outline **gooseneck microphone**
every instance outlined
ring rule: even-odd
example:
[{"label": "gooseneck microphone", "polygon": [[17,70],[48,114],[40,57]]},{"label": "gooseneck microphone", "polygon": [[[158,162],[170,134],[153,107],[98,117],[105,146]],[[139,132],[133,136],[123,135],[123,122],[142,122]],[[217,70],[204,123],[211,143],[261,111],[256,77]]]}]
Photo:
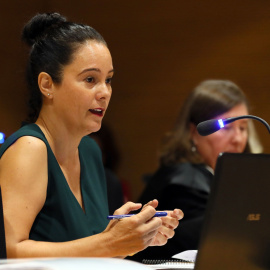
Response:
[{"label": "gooseneck microphone", "polygon": [[209,135],[221,129],[226,125],[240,119],[243,119],[248,118],[257,120],[263,123],[266,127],[269,133],[270,133],[270,127],[268,123],[263,119],[256,116],[250,115],[244,115],[242,116],[234,117],[223,119],[213,119],[205,121],[202,122],[197,125],[197,130],[200,135],[205,136]]}]

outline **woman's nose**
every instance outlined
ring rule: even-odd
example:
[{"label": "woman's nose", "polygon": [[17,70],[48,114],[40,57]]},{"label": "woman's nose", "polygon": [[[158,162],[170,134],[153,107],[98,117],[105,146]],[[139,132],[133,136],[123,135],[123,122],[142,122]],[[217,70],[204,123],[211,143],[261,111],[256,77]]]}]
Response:
[{"label": "woman's nose", "polygon": [[110,98],[111,94],[111,88],[105,83],[103,83],[99,85],[98,87],[97,96],[96,94],[97,98],[98,99],[106,99]]},{"label": "woman's nose", "polygon": [[234,131],[232,135],[233,140],[234,142],[238,142],[240,143],[244,141],[246,137],[246,132],[244,131],[239,127],[236,127],[232,130]]}]

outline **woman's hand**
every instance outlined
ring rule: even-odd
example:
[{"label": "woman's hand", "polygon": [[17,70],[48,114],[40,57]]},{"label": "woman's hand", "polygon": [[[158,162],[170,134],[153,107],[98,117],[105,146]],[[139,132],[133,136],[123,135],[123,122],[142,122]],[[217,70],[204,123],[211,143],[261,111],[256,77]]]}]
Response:
[{"label": "woman's hand", "polygon": [[[157,241],[154,240],[160,229],[163,223],[162,219],[157,217],[153,217],[156,212],[155,208],[150,205],[143,207],[143,211],[131,217],[125,218],[118,220],[111,220],[107,227],[103,233],[109,235],[109,239],[108,244],[112,254],[115,254],[115,256],[126,256],[132,253],[140,251],[144,249],[152,243]],[[137,204],[129,202],[114,212],[115,215],[120,215],[127,214],[131,211],[137,210],[141,208],[141,204]]]},{"label": "woman's hand", "polygon": [[[132,253],[140,251],[149,246],[161,246],[166,244],[168,240],[174,236],[174,231],[177,227],[181,218],[183,218],[183,212],[178,209],[171,211],[165,211],[169,214],[165,217],[160,218],[158,217],[153,217],[157,211],[155,209],[159,203],[156,199],[144,205],[141,212],[131,217],[110,221],[104,233],[109,234],[111,252],[117,256],[126,256]],[[115,215],[121,215],[130,213],[130,212],[141,208],[141,204],[129,202],[114,212]]]},{"label": "woman's hand", "polygon": [[[174,230],[178,227],[179,223],[179,220],[183,218],[184,214],[183,213],[180,209],[174,209],[172,212],[171,210],[165,211],[168,215],[165,217],[160,218],[162,221],[162,225],[158,230],[158,232],[151,243],[150,242],[150,246],[161,246],[166,244],[168,240],[169,239],[173,237],[175,233]],[[155,208],[158,206],[158,202],[155,198],[155,200],[149,202],[143,207],[142,212],[147,206],[151,206]]]}]

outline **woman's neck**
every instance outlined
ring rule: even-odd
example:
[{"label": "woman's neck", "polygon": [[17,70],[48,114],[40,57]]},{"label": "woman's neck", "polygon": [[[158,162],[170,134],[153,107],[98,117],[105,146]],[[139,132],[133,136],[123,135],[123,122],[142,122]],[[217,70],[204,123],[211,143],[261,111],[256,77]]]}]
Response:
[{"label": "woman's neck", "polygon": [[36,123],[40,128],[44,134],[59,164],[65,164],[70,162],[78,157],[78,147],[81,140],[83,136],[79,136],[78,134],[74,134],[66,127],[60,122],[56,123],[45,118],[41,116],[37,119]]}]

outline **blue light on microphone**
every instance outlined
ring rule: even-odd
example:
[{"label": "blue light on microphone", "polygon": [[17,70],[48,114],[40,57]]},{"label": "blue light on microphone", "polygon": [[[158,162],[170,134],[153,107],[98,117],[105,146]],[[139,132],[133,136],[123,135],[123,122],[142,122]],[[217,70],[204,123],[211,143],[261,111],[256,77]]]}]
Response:
[{"label": "blue light on microphone", "polygon": [[5,140],[5,134],[1,132],[0,133],[0,144],[3,144]]},{"label": "blue light on microphone", "polygon": [[224,126],[223,120],[221,119],[218,120],[218,121],[220,128],[223,128]]}]

